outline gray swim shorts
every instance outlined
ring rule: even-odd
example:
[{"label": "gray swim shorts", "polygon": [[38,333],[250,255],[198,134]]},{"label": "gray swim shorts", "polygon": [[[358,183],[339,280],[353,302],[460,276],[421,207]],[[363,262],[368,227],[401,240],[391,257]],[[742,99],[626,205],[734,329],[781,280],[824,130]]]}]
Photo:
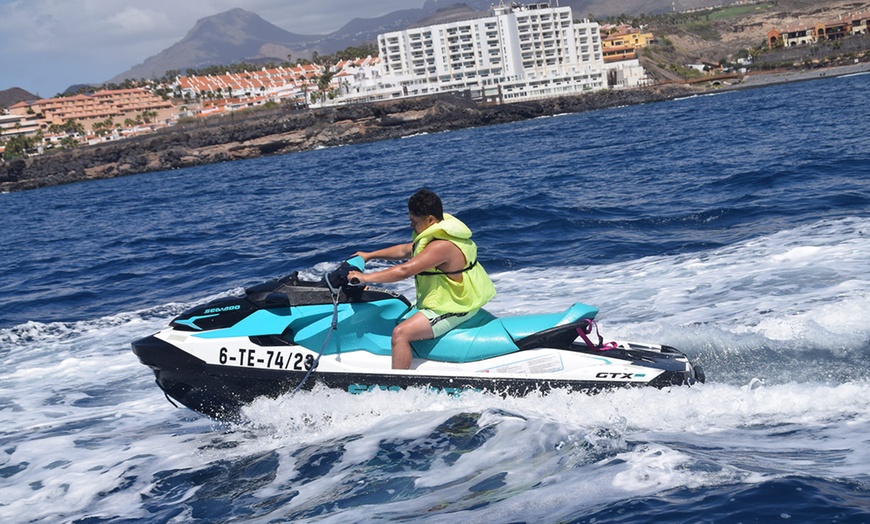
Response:
[{"label": "gray swim shorts", "polygon": [[420,312],[429,319],[435,339],[441,336],[465,322],[475,316],[479,309],[472,310],[466,313],[438,313],[428,309],[421,309]]}]

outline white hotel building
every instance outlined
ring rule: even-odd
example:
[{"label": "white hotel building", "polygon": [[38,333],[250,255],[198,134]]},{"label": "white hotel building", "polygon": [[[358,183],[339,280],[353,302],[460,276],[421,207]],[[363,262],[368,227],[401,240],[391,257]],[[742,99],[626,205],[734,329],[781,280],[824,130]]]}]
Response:
[{"label": "white hotel building", "polygon": [[448,92],[465,92],[475,99],[508,102],[573,94],[607,87],[607,76],[604,65],[598,23],[586,20],[574,22],[571,7],[551,7],[547,2],[523,6],[502,4],[492,7],[491,16],[403,30],[379,35],[378,44],[383,75],[374,81],[362,82],[344,94],[345,100],[372,100]]}]

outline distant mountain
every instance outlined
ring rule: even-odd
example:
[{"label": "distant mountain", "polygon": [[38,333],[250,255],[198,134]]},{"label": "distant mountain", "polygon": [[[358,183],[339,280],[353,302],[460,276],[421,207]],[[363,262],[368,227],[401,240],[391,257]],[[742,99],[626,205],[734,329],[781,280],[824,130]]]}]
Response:
[{"label": "distant mountain", "polygon": [[413,27],[422,27],[447,23],[475,18],[488,15],[489,11],[489,5],[484,9],[479,10],[471,7],[466,4],[455,4],[450,6],[438,8],[435,12],[402,29]]},{"label": "distant mountain", "polygon": [[[108,81],[112,83],[119,83],[126,79],[159,78],[172,69],[184,73],[187,69],[242,62],[260,63],[286,61],[291,54],[291,61],[300,58],[310,58],[314,52],[328,54],[368,42],[375,42],[379,34],[401,30],[414,26],[439,24],[486,14],[495,2],[491,0],[467,0],[463,3],[457,3],[453,0],[427,0],[422,8],[400,10],[376,18],[355,18],[335,32],[325,35],[302,35],[286,31],[266,21],[255,13],[238,8],[199,20],[181,41]],[[592,15],[598,19],[608,16],[650,14],[732,3],[736,0],[552,0],[552,5],[571,6],[576,19]]]},{"label": "distant mountain", "polygon": [[40,97],[18,87],[15,87],[0,91],[0,106],[8,108],[22,101],[34,101],[39,99]]},{"label": "distant mountain", "polygon": [[286,31],[264,20],[254,13],[240,9],[235,9],[205,18],[199,20],[181,41],[108,81],[120,84],[124,79],[161,78],[167,71],[206,67],[211,65],[235,63],[258,57],[263,46],[268,44],[289,47],[303,41],[306,37]]},{"label": "distant mountain", "polygon": [[375,42],[378,34],[404,29],[430,12],[427,8],[396,11],[378,18],[366,19],[358,18],[351,21],[337,31],[327,35],[302,35],[286,31],[266,21],[254,13],[238,8],[199,20],[182,40],[158,54],[109,80],[113,83],[119,83],[126,79],[160,78],[169,70],[179,70],[183,73],[190,68],[196,69],[209,66],[245,62],[257,63],[286,61],[291,54],[292,60],[311,57],[313,53],[328,54],[367,42]]},{"label": "distant mountain", "polygon": [[393,12],[377,18],[355,18],[338,30],[317,40],[319,53],[332,53],[367,42],[376,42],[379,34],[403,30],[428,14],[431,10],[425,8],[407,9]]}]

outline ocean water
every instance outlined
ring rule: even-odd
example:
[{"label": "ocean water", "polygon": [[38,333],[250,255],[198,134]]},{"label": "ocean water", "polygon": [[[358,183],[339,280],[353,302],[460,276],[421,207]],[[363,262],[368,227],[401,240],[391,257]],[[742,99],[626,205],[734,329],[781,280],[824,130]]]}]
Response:
[{"label": "ocean water", "polygon": [[[865,121],[870,74],[762,88],[353,146],[0,195],[0,521],[20,523],[379,522],[677,523],[870,522],[870,130]],[[326,389],[252,403],[239,423],[221,423],[169,404],[130,349],[130,341],[161,329],[182,309],[294,270],[322,273],[355,251],[407,240],[406,198],[421,186],[438,191],[448,209],[470,225],[499,293],[488,309],[499,315],[561,310],[576,301],[597,305],[604,337],[673,344],[705,368],[708,383],[691,387],[505,398],[476,393],[452,397],[421,390],[354,395]],[[412,296],[410,282],[393,287]]]}]

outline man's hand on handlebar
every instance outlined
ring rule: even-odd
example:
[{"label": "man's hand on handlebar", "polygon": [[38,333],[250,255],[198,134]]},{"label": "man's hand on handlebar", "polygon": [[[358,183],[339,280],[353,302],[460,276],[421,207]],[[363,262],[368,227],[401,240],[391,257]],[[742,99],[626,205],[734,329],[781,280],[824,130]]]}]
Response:
[{"label": "man's hand on handlebar", "polygon": [[365,283],[364,274],[360,272],[356,271],[349,271],[347,275],[348,281],[350,285],[360,285]]}]

